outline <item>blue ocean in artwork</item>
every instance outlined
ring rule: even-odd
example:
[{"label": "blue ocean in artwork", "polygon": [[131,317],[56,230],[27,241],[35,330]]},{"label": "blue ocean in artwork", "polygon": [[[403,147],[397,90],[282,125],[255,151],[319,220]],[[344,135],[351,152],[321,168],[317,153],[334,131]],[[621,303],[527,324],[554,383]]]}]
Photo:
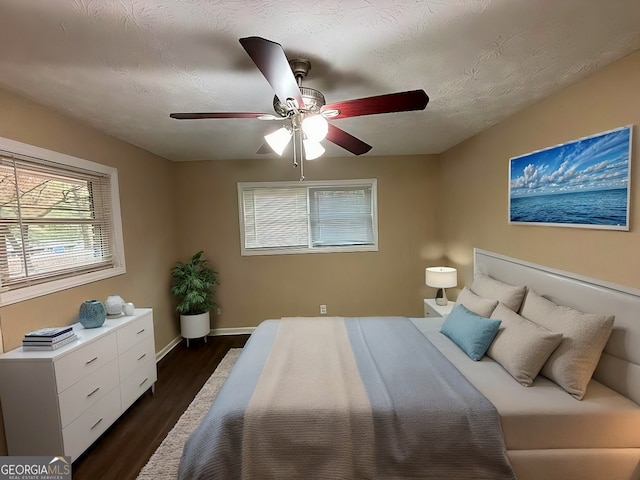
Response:
[{"label": "blue ocean in artwork", "polygon": [[510,221],[515,222],[523,222],[569,224],[582,224],[616,226],[625,226],[627,222],[627,188],[583,192],[578,192],[511,198],[510,209]]}]

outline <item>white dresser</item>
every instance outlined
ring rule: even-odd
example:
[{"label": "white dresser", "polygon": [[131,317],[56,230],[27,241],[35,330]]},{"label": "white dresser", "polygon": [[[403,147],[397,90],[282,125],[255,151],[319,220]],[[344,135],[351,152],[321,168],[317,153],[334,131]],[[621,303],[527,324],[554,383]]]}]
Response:
[{"label": "white dresser", "polygon": [[79,339],[54,351],[24,351],[21,347],[0,356],[0,395],[9,455],[71,456],[73,461],[104,432],[134,401],[155,384],[157,377],[152,309],[136,309],[134,315],[105,320],[104,326],[87,330],[78,323],[72,326]]}]

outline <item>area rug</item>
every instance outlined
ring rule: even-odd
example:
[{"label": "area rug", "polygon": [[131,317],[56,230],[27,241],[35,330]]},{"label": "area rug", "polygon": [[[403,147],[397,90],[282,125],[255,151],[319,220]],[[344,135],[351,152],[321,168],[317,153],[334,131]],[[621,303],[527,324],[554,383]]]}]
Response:
[{"label": "area rug", "polygon": [[229,350],[218,366],[161,444],[138,475],[137,480],[176,480],[179,464],[185,442],[201,421],[209,409],[220,388],[229,374],[242,349],[237,348]]}]

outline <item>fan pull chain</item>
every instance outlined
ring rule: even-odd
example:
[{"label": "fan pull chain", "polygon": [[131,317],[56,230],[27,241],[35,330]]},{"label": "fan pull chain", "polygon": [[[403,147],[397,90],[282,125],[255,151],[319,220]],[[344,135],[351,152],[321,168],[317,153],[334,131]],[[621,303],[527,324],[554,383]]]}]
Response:
[{"label": "fan pull chain", "polygon": [[300,161],[300,181],[304,181],[305,180],[304,173],[304,151],[302,133],[303,132],[299,132],[298,139],[299,139]]},{"label": "fan pull chain", "polygon": [[300,166],[300,181],[304,181],[304,153],[303,146],[302,133],[299,129],[294,129],[293,134],[293,138],[292,142],[293,146],[293,166],[295,167]]},{"label": "fan pull chain", "polygon": [[293,166],[296,167],[298,166],[297,157],[297,148],[296,131],[294,128],[293,133],[293,139],[292,143],[293,149]]}]

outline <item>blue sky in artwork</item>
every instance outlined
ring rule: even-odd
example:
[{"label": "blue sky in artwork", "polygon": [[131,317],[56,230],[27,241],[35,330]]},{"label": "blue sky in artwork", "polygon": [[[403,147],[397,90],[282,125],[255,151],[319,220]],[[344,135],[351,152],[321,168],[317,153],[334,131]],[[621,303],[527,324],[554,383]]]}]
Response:
[{"label": "blue sky in artwork", "polygon": [[510,198],[520,197],[624,188],[628,186],[631,127],[625,127],[616,130],[577,140],[573,142],[542,150],[511,159],[510,178]]}]

